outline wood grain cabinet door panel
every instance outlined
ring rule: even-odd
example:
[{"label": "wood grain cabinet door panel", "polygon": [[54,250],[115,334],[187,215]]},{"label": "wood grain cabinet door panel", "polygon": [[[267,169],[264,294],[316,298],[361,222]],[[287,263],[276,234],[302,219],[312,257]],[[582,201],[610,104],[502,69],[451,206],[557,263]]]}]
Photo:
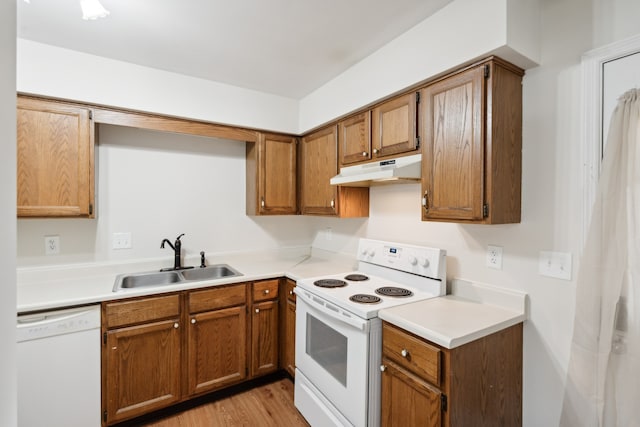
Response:
[{"label": "wood grain cabinet door panel", "polygon": [[105,360],[108,374],[104,379],[106,383],[106,422],[110,424],[137,416],[171,405],[181,399],[181,327],[179,318],[166,320],[107,331]]},{"label": "wood grain cabinet door panel", "polygon": [[387,359],[383,359],[382,385],[381,408],[381,427],[441,427],[441,392],[420,378],[404,370]]},{"label": "wood grain cabinet door panel", "polygon": [[301,144],[301,213],[315,215],[337,215],[338,211],[337,187],[329,184],[329,179],[336,175],[338,170],[337,161],[337,126],[330,126],[304,137]]},{"label": "wood grain cabinet door panel", "polygon": [[338,124],[339,131],[338,136],[340,161],[340,165],[347,165],[364,161],[370,160],[372,156],[371,151],[371,138],[370,111],[367,111],[341,121]]},{"label": "wood grain cabinet door panel", "polygon": [[93,174],[93,124],[90,118],[90,109],[49,101],[18,97],[17,106],[17,212],[19,217],[86,217],[93,216],[93,195],[94,191]]},{"label": "wood grain cabinet door panel", "polygon": [[260,214],[295,214],[297,210],[296,165],[297,154],[296,149],[296,138],[287,136],[264,134],[260,142],[259,190],[260,198],[259,204]]},{"label": "wood grain cabinet door panel", "polygon": [[246,305],[190,315],[189,320],[187,337],[188,345],[188,380],[189,394],[195,394],[216,389],[245,379],[247,375],[246,362]]},{"label": "wood grain cabinet door panel", "polygon": [[279,331],[278,322],[278,300],[259,303],[252,306],[252,352],[252,358],[251,369],[252,377],[276,371],[278,368]]},{"label": "wood grain cabinet door panel", "polygon": [[372,136],[373,158],[382,157],[413,151],[418,148],[417,129],[417,101],[415,93],[409,93],[385,102],[372,110]]},{"label": "wood grain cabinet door panel", "polygon": [[485,86],[484,67],[476,67],[437,82],[423,89],[421,98],[424,106],[424,120],[423,175],[422,179],[425,198],[422,219],[483,220],[484,182]]}]

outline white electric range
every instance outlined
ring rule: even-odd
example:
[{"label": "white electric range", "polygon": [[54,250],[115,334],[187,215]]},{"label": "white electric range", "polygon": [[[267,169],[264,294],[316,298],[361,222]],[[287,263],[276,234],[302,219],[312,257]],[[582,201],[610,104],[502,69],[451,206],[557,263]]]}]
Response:
[{"label": "white electric range", "polygon": [[313,427],[336,426],[376,427],[380,425],[380,398],[381,322],[377,315],[379,310],[444,295],[446,291],[446,252],[441,249],[361,238],[358,250],[358,270],[297,281],[296,336],[296,368],[295,405]]}]

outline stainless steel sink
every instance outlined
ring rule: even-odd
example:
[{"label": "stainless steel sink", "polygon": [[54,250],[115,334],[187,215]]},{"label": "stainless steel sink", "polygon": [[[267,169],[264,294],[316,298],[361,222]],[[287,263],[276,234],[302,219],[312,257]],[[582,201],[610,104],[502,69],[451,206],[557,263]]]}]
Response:
[{"label": "stainless steel sink", "polygon": [[228,277],[232,277],[242,275],[240,273],[228,265],[224,264],[218,264],[201,268],[197,268],[181,271],[180,274],[185,278],[183,279],[191,281],[200,280],[213,280]]},{"label": "stainless steel sink", "polygon": [[190,282],[214,280],[231,277],[241,276],[243,274],[226,264],[217,264],[205,267],[181,270],[144,272],[140,273],[122,274],[117,276],[113,289],[113,293],[125,289],[132,289],[144,287],[161,286]]}]

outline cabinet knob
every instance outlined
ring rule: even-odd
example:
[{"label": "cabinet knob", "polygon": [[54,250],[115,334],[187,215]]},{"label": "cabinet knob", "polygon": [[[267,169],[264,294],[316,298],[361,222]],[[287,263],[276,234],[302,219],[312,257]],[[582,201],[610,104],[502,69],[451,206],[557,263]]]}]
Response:
[{"label": "cabinet knob", "polygon": [[196,319],[194,318],[191,319],[191,324],[195,324],[196,323]]},{"label": "cabinet knob", "polygon": [[265,203],[264,198],[263,196],[261,199],[261,207],[265,207]]},{"label": "cabinet knob", "polygon": [[402,349],[401,354],[402,357],[406,358],[410,355],[409,354],[408,350],[404,349]]},{"label": "cabinet knob", "polygon": [[255,311],[255,313],[259,313],[260,311],[260,309],[256,308]]},{"label": "cabinet knob", "polygon": [[175,322],[173,326],[175,328],[173,329],[178,329],[179,327],[179,323],[177,322]]},{"label": "cabinet knob", "polygon": [[380,365],[380,370],[381,372],[385,372],[387,367],[385,366],[387,365]]},{"label": "cabinet knob", "polygon": [[362,156],[365,157],[367,157],[368,153],[366,152],[362,152]]},{"label": "cabinet knob", "polygon": [[289,293],[289,295],[293,295],[294,294],[293,290],[290,290]]},{"label": "cabinet knob", "polygon": [[271,292],[270,291],[269,289],[265,289],[264,292],[265,295],[267,295]]},{"label": "cabinet knob", "polygon": [[333,198],[330,202],[330,205],[333,209],[335,206],[335,202]]},{"label": "cabinet knob", "polygon": [[373,153],[376,154],[378,154],[379,150],[377,149],[373,149]]}]

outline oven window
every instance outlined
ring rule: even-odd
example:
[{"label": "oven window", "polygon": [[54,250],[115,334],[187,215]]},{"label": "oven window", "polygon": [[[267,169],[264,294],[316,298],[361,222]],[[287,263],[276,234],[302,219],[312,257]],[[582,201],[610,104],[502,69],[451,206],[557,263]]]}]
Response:
[{"label": "oven window", "polygon": [[312,358],[346,388],[347,366],[347,351],[348,341],[346,337],[320,320],[307,313],[306,330],[306,353]]}]

